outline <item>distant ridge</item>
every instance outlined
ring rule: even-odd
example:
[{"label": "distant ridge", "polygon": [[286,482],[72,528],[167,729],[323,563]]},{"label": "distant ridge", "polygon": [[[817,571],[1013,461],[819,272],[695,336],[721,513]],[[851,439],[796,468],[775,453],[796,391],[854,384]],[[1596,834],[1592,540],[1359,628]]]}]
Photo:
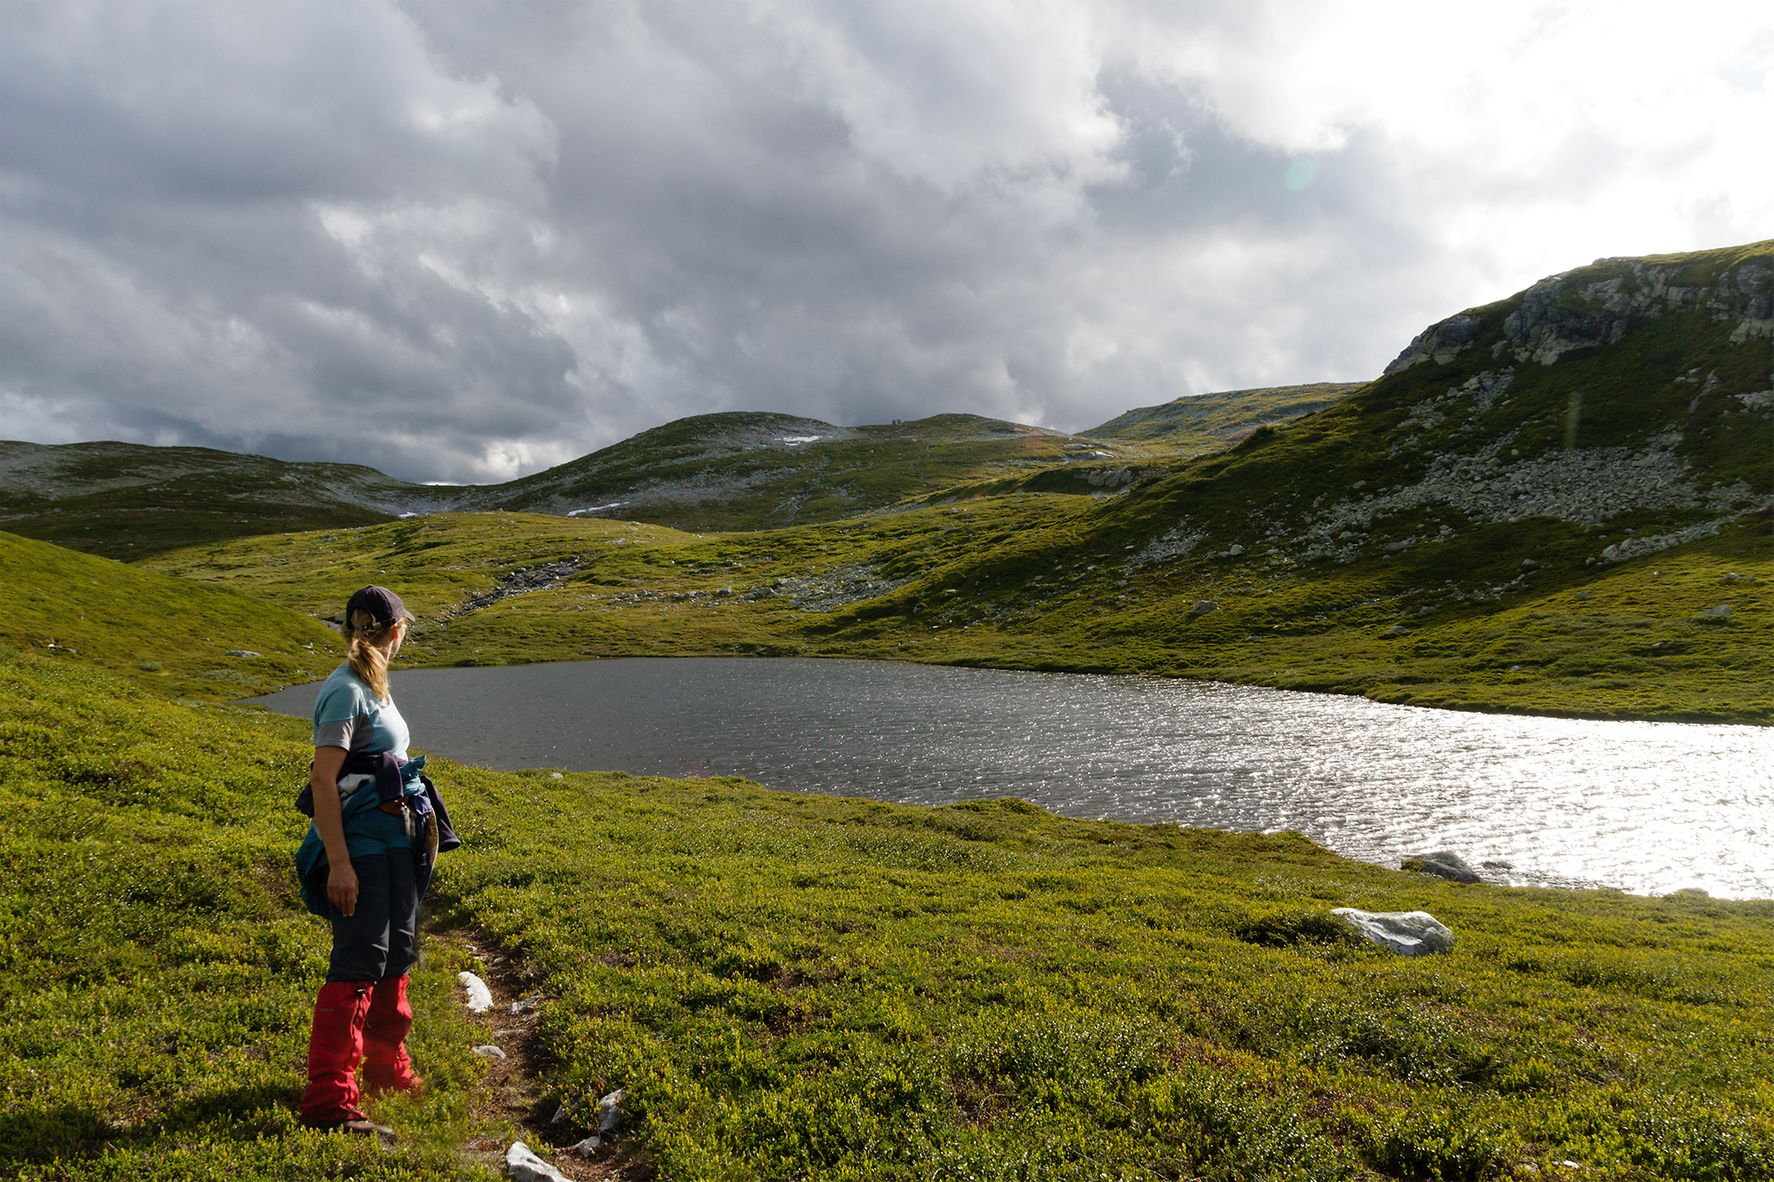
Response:
[{"label": "distant ridge", "polygon": [[[0,528],[93,553],[129,560],[204,541],[308,529],[341,528],[436,512],[498,510],[623,518],[699,530],[757,529],[826,521],[941,497],[951,489],[1011,491],[1024,487],[1097,494],[1127,486],[1132,478],[1120,456],[1097,450],[1062,432],[969,414],[947,413],[891,424],[843,427],[807,417],[767,412],[723,412],[678,419],[554,468],[501,484],[477,486],[417,485],[359,465],[293,462],[210,449],[103,442],[54,445],[0,441]],[[1260,390],[1245,414],[1236,396],[1212,396],[1212,421],[1169,426],[1161,413],[1149,429],[1128,432],[1123,440],[1148,469],[1219,447],[1257,425],[1320,405],[1304,395],[1295,404]]]},{"label": "distant ridge", "polygon": [[466,493],[464,507],[625,517],[687,529],[718,530],[768,528],[835,519],[875,510],[960,482],[1022,471],[1064,461],[1063,444],[1072,438],[1059,432],[972,415],[946,414],[890,425],[839,427],[818,420],[764,412],[729,412],[680,419],[534,476]]},{"label": "distant ridge", "polygon": [[111,557],[133,558],[201,540],[314,528],[341,527],[383,521],[403,513],[435,511],[450,505],[449,495],[357,465],[293,462],[204,448],[149,446],[109,441],[55,445],[0,440],[0,529]]},{"label": "distant ridge", "polygon": [[1362,387],[1367,383],[1311,383],[1185,396],[1157,406],[1137,408],[1082,433],[1088,436],[1124,440],[1195,441],[1203,451],[1235,443],[1260,428],[1321,410]]}]

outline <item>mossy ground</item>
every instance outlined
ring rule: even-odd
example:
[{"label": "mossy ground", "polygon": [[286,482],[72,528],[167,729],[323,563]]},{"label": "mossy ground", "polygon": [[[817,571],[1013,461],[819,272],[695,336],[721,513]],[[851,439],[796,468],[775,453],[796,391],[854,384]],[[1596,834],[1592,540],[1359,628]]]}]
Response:
[{"label": "mossy ground", "polygon": [[304,823],[290,807],[310,755],[294,735],[241,708],[174,704],[68,662],[27,655],[0,662],[0,867],[6,882],[0,919],[0,1173],[27,1178],[182,1179],[467,1176],[454,1149],[469,1132],[467,1100],[478,1069],[449,981],[437,966],[417,977],[416,998],[424,1017],[416,1043],[438,1094],[422,1105],[388,1104],[407,1134],[405,1149],[386,1157],[370,1145],[302,1130],[295,1121],[313,994],[325,972],[326,928],[303,911],[295,894],[291,855]]},{"label": "mossy ground", "polygon": [[[324,967],[325,927],[301,911],[287,866],[302,823],[288,804],[309,756],[302,723],[239,706],[170,703],[91,668],[29,654],[0,661],[0,862],[8,886],[0,910],[0,1168],[27,1178],[485,1177],[456,1147],[520,1130],[487,1128],[474,1103],[482,1068],[452,985],[464,930],[494,941],[543,1004],[544,1089],[581,1131],[604,1091],[624,1087],[630,1116],[619,1140],[668,1178],[1209,1178],[1766,1178],[1774,1169],[1774,1046],[1766,1035],[1774,967],[1774,904],[1458,886],[1342,860],[1293,835],[1253,836],[1061,819],[1014,800],[925,809],[777,792],[743,782],[436,767],[468,845],[443,860],[433,902],[430,959],[418,975],[418,1058],[433,1087],[425,1100],[377,1108],[404,1136],[392,1153],[299,1130],[294,1121],[309,1004]],[[1334,906],[1431,910],[1459,935],[1449,956],[1405,961],[1349,940],[1325,913]]]}]

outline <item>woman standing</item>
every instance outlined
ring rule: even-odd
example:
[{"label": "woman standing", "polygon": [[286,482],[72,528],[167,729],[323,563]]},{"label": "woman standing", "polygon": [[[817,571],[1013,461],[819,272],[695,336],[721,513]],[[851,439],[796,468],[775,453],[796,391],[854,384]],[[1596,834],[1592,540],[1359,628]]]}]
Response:
[{"label": "woman standing", "polygon": [[296,859],[309,909],[330,919],[333,939],[328,975],[315,1004],[308,1060],[308,1085],[299,1112],[304,1125],[390,1137],[393,1131],[373,1123],[360,1108],[356,1068],[362,1060],[364,1090],[418,1093],[423,1087],[403,1044],[414,1018],[407,999],[408,971],[416,960],[420,902],[436,851],[458,845],[430,782],[422,776],[424,758],[408,759],[409,730],[389,691],[388,668],[414,618],[396,594],[379,586],[366,586],[350,596],[343,620],[347,659],[324,683],[314,710],[314,755],[309,786],[297,804],[314,819]]}]

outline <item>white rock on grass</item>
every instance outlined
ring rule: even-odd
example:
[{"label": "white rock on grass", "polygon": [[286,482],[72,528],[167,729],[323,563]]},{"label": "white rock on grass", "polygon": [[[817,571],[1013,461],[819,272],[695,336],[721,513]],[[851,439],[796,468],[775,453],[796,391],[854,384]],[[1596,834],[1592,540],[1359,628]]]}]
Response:
[{"label": "white rock on grass", "polygon": [[570,1182],[561,1172],[533,1152],[524,1142],[513,1142],[506,1155],[506,1167],[508,1175],[519,1182]]},{"label": "white rock on grass", "polygon": [[501,1048],[493,1044],[483,1044],[472,1047],[473,1053],[484,1058],[496,1060],[503,1060],[508,1057]]},{"label": "white rock on grass", "polygon": [[1337,908],[1331,912],[1347,923],[1365,938],[1405,957],[1450,952],[1454,942],[1454,933],[1427,912],[1370,913],[1353,908]]},{"label": "white rock on grass", "polygon": [[490,990],[485,982],[473,972],[463,971],[458,974],[459,981],[468,993],[467,1008],[473,1013],[484,1013],[492,1007],[493,999]]},{"label": "white rock on grass", "polygon": [[[620,1107],[624,1094],[623,1090],[619,1089],[600,1098],[598,1112],[598,1132],[584,1138],[573,1146],[573,1152],[583,1158],[590,1158],[598,1152],[605,1138],[613,1132],[622,1120],[623,1114]],[[565,1119],[567,1114],[564,1103],[554,1119],[558,1122]]]}]

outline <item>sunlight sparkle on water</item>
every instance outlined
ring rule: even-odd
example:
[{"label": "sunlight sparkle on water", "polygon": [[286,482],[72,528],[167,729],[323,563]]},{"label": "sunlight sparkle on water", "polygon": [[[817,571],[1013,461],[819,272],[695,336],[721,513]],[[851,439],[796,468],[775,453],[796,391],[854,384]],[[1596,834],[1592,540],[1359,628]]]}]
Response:
[{"label": "sunlight sparkle on water", "polygon": [[[930,804],[1014,794],[1066,815],[1259,831],[1294,829],[1346,856],[1392,865],[1413,854],[1451,849],[1496,882],[1538,885],[1605,885],[1652,894],[1696,886],[1719,896],[1774,898],[1774,731],[1764,728],[1663,723],[1611,723],[1430,710],[1335,696],[1149,678],[1027,673],[834,660],[633,660],[398,673],[394,690],[422,748],[502,767],[558,766],[665,774],[735,774],[780,787]],[[312,707],[313,690],[298,688],[267,702],[300,714]]]}]

